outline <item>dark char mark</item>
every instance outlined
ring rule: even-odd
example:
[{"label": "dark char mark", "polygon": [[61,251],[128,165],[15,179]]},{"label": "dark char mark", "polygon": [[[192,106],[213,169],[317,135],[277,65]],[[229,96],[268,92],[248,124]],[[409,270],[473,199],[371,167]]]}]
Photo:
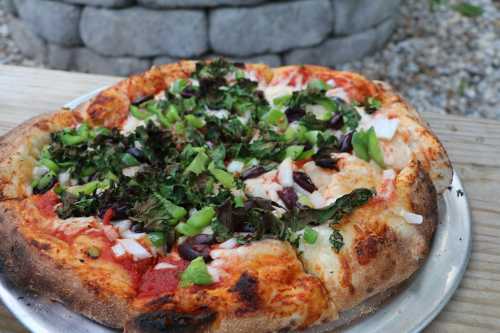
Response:
[{"label": "dark char mark", "polygon": [[133,325],[138,331],[146,333],[193,333],[202,331],[208,327],[216,318],[216,313],[208,309],[204,308],[195,314],[191,314],[178,312],[171,310],[146,313],[139,316],[133,320]]},{"label": "dark char mark", "polygon": [[239,312],[242,313],[249,312],[257,310],[261,302],[258,293],[258,280],[247,272],[244,272],[236,283],[233,287],[228,290],[238,294],[240,300],[244,303],[244,307],[239,309]]}]

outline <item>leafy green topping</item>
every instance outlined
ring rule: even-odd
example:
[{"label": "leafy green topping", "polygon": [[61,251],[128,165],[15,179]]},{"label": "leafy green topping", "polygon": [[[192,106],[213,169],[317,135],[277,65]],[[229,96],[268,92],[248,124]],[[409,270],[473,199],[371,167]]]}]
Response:
[{"label": "leafy green topping", "polygon": [[379,109],[382,105],[381,101],[373,97],[368,97],[366,100],[365,104],[366,108],[366,112],[370,114],[373,113]]},{"label": "leafy green topping", "polygon": [[[62,201],[56,211],[61,218],[102,215],[111,208],[115,219],[130,219],[136,229],[146,232],[153,245],[160,248],[172,246],[180,235],[193,236],[199,234],[206,226],[211,226],[216,240],[220,242],[235,237],[242,243],[265,238],[275,238],[288,241],[297,246],[301,237],[300,231],[305,228],[303,239],[310,244],[316,242],[317,232],[309,226],[328,222],[332,224],[338,223],[342,217],[367,201],[373,193],[369,190],[359,189],[339,199],[332,205],[323,209],[314,209],[305,196],[297,198],[292,189],[289,194],[295,198],[285,209],[272,201],[245,195],[242,173],[254,167],[259,174],[276,168],[283,159],[303,160],[329,154],[338,150],[337,130],[352,131],[358,126],[360,118],[355,106],[337,98],[328,97],[327,93],[332,87],[320,80],[311,80],[306,89],[275,99],[270,106],[256,82],[247,79],[245,73],[232,63],[220,59],[207,63],[198,63],[192,77],[173,81],[162,100],[150,99],[136,103],[130,107],[130,114],[142,123],[130,133],[100,127],[92,128],[86,124],[51,134],[51,143],[42,149],[32,185],[34,193],[43,193],[53,188]],[[360,134],[363,150],[367,156],[379,162],[375,144]],[[332,118],[341,114],[342,120],[336,128],[331,124]],[[376,100],[368,100],[368,107],[376,107]],[[236,168],[227,169],[230,161],[236,161]]]},{"label": "leafy green topping", "polygon": [[353,148],[356,156],[366,161],[373,160],[382,167],[384,167],[383,153],[380,147],[380,145],[374,129],[372,126],[368,131],[361,130],[354,133],[352,141]]},{"label": "leafy green topping", "polygon": [[318,232],[310,227],[306,227],[304,230],[303,238],[306,243],[311,244],[311,245],[316,243],[318,235]]},{"label": "leafy green topping", "polygon": [[341,249],[343,247],[344,243],[343,237],[339,230],[335,228],[332,228],[332,233],[329,238],[330,243],[335,251],[338,253]]},{"label": "leafy green topping", "polygon": [[305,209],[298,211],[297,216],[301,220],[306,224],[319,225],[327,222],[333,225],[339,223],[342,218],[352,212],[357,208],[365,204],[374,196],[375,192],[369,189],[364,188],[360,188],[354,190],[351,192],[340,197],[332,204],[322,209]]}]

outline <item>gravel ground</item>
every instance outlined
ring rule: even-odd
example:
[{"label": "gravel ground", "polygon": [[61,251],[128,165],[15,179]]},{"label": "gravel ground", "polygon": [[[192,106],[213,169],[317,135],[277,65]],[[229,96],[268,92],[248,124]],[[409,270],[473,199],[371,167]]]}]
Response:
[{"label": "gravel ground", "polygon": [[[362,60],[342,65],[340,69],[359,71],[371,78],[387,81],[399,90],[420,111],[429,111],[495,119],[500,120],[500,0],[469,0],[469,2],[479,5],[484,9],[483,15],[477,18],[466,18],[445,6],[431,12],[427,1],[403,0],[398,26],[395,33],[384,50]],[[6,23],[8,19],[3,10],[4,0],[0,0],[0,64],[11,64],[27,66],[40,66],[42,65],[24,57],[10,38]],[[459,0],[449,0],[451,5]]]}]

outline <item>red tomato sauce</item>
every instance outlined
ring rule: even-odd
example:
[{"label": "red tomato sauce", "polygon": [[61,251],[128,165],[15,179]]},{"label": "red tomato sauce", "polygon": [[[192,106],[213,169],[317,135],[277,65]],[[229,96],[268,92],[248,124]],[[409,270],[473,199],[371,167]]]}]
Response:
[{"label": "red tomato sauce", "polygon": [[189,263],[189,262],[182,259],[162,258],[159,262],[167,263],[176,266],[176,268],[162,269],[156,270],[152,267],[143,275],[139,285],[138,297],[149,297],[174,292],[177,288],[181,273],[185,270]]},{"label": "red tomato sauce", "polygon": [[113,245],[102,232],[101,234],[105,243],[105,245],[101,249],[101,253],[100,258],[118,264],[124,268],[129,274],[131,278],[134,288],[137,290],[142,276],[147,270],[155,264],[156,258],[151,258],[135,261],[131,255],[125,254],[117,258],[111,248]]},{"label": "red tomato sauce", "polygon": [[295,166],[300,169],[303,168],[304,165],[309,162],[312,161],[312,158],[306,158],[308,159],[299,160],[294,162]]},{"label": "red tomato sauce", "polygon": [[51,218],[56,216],[54,208],[60,201],[57,195],[53,191],[49,191],[41,195],[34,195],[33,198],[35,205],[44,217]]}]

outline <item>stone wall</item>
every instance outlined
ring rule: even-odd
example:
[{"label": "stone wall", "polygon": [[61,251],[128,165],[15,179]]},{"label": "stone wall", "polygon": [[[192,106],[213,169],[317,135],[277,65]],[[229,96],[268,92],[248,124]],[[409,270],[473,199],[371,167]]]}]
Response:
[{"label": "stone wall", "polygon": [[311,63],[331,66],[362,57],[383,46],[393,30],[395,16],[401,0],[186,0],[6,0],[13,16],[10,22],[10,30],[16,43],[25,54],[36,59],[53,68],[107,74],[125,75],[145,70],[153,64],[171,62],[181,58],[203,58],[219,55],[232,59],[251,62],[262,62],[273,66],[295,63]]}]

